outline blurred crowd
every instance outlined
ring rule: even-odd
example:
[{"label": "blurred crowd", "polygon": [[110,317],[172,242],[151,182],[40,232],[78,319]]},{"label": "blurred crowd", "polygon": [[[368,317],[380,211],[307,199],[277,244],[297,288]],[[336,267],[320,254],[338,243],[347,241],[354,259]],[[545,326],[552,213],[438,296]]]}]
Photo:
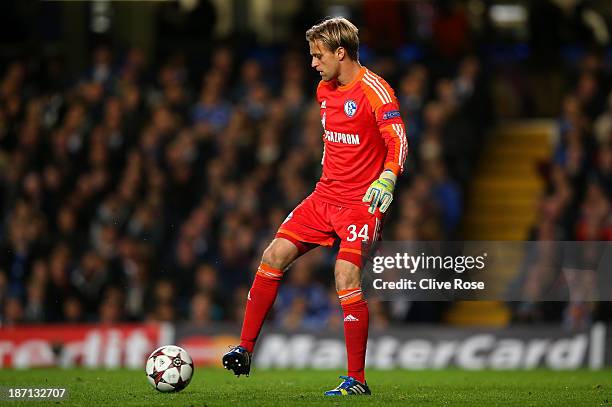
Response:
[{"label": "blurred crowd", "polygon": [[539,239],[542,234],[558,240],[612,240],[612,216],[610,202],[612,195],[612,95],[610,92],[610,72],[604,70],[600,54],[591,53],[584,58],[575,77],[571,82],[570,88],[562,101],[561,113],[558,119],[558,137],[553,155],[547,172],[548,190],[542,199],[540,225],[534,232]]},{"label": "blurred crowd", "polygon": [[[318,107],[313,100],[317,81],[310,71],[307,52],[281,51],[273,59],[236,55],[231,47],[221,45],[211,52],[207,66],[192,68],[187,55],[175,52],[152,65],[138,47],[123,51],[103,44],[93,49],[90,67],[79,75],[68,73],[59,57],[41,60],[17,59],[0,71],[0,315],[2,325],[43,322],[189,321],[200,325],[215,321],[241,321],[249,284],[264,249],[285,217],[313,188],[321,169],[322,131]],[[403,65],[386,59],[371,59],[366,66],[389,80],[397,93],[408,131],[410,152],[386,228],[386,240],[447,239],[455,237],[463,206],[463,189],[486,122],[480,113],[487,105],[479,59],[467,56],[442,75],[419,63]],[[340,323],[336,292],[332,288],[334,250],[318,249],[296,263],[284,279],[273,317],[278,326],[319,328]],[[582,212],[585,233],[591,233],[589,215],[601,216],[601,190],[594,186],[586,189]],[[407,309],[391,310],[374,301],[372,307],[377,325],[409,318]],[[568,151],[558,171],[567,170],[586,135],[574,129],[564,136]],[[610,169],[610,149],[601,156],[601,170]],[[602,127],[611,113],[596,112]],[[567,110],[582,103],[568,96]]]},{"label": "blurred crowd", "polygon": [[[578,249],[579,255],[572,254],[570,248],[554,242],[567,241],[592,242],[612,240],[612,94],[611,90],[612,72],[605,65],[600,52],[586,52],[573,72],[569,71],[568,88],[559,108],[560,114],[557,120],[557,137],[552,158],[541,167],[547,186],[546,191],[539,199],[537,221],[530,233],[528,240],[537,241],[527,258],[528,269],[523,270],[523,289],[525,297],[532,300],[520,305],[515,316],[521,320],[561,319],[569,330],[588,326],[593,319],[609,318],[612,314],[609,302],[592,303],[597,281],[605,276],[594,277],[591,273],[597,270],[602,271],[601,250],[597,243],[580,245]],[[556,304],[536,303],[547,292],[554,289],[564,279],[577,290],[579,286],[589,285],[582,288],[582,298],[574,298],[562,308]],[[583,272],[574,277],[569,274],[575,270]],[[594,255],[589,258],[589,251]]]}]

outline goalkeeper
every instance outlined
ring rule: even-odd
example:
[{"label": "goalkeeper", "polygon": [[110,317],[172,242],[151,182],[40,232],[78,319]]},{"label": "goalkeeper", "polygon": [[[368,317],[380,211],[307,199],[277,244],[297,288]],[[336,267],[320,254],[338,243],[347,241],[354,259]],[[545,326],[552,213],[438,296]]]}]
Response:
[{"label": "goalkeeper", "polygon": [[383,79],[360,64],[358,58],[359,41],[357,28],[345,18],[330,18],[314,26],[306,32],[313,67],[322,78],[316,91],[324,133],[323,168],[322,175],[313,192],[290,213],[279,229],[275,238],[264,252],[248,297],[240,344],[223,356],[223,365],[238,375],[249,374],[252,353],[263,323],[276,298],[279,284],[287,267],[298,257],[317,246],[332,246],[339,238],[340,247],[335,266],[335,283],[344,317],[344,328],[348,365],[348,371],[341,384],[325,395],[357,395],[370,394],[364,370],[369,318],[368,307],[361,290],[361,269],[372,243],[380,239],[384,215],[392,201],[397,177],[402,172],[407,150],[406,135],[397,100],[392,89]]}]

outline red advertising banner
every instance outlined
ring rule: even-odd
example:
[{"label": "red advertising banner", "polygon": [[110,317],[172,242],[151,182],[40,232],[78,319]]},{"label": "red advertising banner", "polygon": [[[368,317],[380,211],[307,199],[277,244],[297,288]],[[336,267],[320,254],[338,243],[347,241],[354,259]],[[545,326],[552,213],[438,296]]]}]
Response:
[{"label": "red advertising banner", "polygon": [[168,324],[132,324],[110,325],[82,325],[31,325],[0,328],[0,368],[19,368],[52,366],[71,367],[76,366],[114,368],[122,367],[141,368],[144,364],[149,353],[157,347],[172,342],[174,335],[174,328]]},{"label": "red advertising banner", "polygon": [[221,358],[230,348],[240,342],[240,336],[222,332],[218,334],[207,334],[197,333],[187,334],[177,339],[177,345],[185,349],[191,356],[196,366],[221,366]]}]

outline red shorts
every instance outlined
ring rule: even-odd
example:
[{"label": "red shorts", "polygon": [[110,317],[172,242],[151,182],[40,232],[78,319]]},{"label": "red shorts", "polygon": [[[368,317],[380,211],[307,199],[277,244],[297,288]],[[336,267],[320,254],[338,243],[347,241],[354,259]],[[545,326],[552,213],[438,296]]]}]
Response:
[{"label": "red shorts", "polygon": [[287,239],[295,244],[301,255],[316,246],[332,246],[336,240],[340,240],[340,248],[337,258],[351,262],[361,268],[364,260],[368,255],[372,244],[380,239],[384,215],[377,209],[374,214],[369,213],[367,205],[351,208],[333,204],[323,201],[312,194],[298,205],[288,216],[278,230],[276,237]]}]

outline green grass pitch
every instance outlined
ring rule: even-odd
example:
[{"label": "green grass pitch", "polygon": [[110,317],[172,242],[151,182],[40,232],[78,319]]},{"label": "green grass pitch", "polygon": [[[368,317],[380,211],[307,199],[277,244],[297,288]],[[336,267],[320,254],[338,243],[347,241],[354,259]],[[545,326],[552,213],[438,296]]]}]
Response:
[{"label": "green grass pitch", "polygon": [[101,405],[109,407],[132,406],[249,406],[322,405],[326,406],[355,405],[389,406],[394,405],[420,406],[459,405],[472,406],[476,405],[533,406],[612,406],[612,370],[592,371],[487,371],[471,372],[456,370],[424,371],[368,371],[368,381],[373,392],[373,396],[333,397],[322,397],[323,391],[334,387],[341,381],[336,377],[343,372],[303,370],[278,370],[254,371],[251,377],[236,378],[227,371],[220,369],[196,369],[192,382],[183,392],[174,394],[159,393],[148,385],[143,371],[128,370],[44,369],[27,370],[0,370],[0,386],[5,396],[7,387],[63,387],[69,390],[69,398],[58,401],[14,401],[0,400],[0,405],[9,406],[29,405],[78,406],[91,407]]}]

